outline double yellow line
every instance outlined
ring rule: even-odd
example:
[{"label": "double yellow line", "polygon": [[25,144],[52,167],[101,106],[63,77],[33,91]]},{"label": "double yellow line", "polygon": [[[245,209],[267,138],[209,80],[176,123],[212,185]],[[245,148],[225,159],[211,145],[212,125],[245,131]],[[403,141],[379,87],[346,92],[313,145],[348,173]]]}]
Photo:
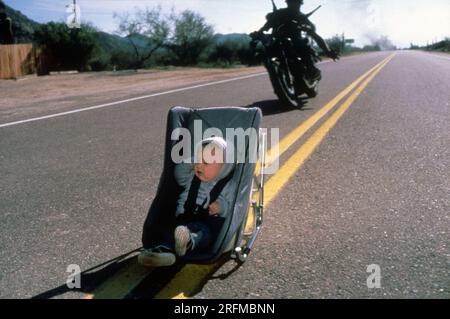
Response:
[{"label": "double yellow line", "polygon": [[[274,155],[280,156],[292,145],[299,139],[323,117],[351,91],[361,82],[362,82],[350,96],[345,101],[306,141],[267,182],[264,187],[264,202],[266,206],[271,202],[296,171],[302,166],[305,161],[313,152],[326,136],[329,132],[362,92],[373,79],[396,54],[392,54],[363,75],[341,92],[321,109],[283,139],[279,144],[279,153]],[[269,153],[269,158],[268,165],[277,158]]]},{"label": "double yellow line", "polygon": [[[289,133],[273,150],[269,150],[266,157],[266,166],[270,166],[276,160],[319,121],[331,110],[360,83],[371,74],[382,69],[389,61],[393,56],[393,54],[376,65],[356,80],[343,90],[335,97],[300,125]],[[258,167],[255,171],[259,172]]]},{"label": "double yellow line", "polygon": [[[367,86],[373,79],[389,62],[395,56],[395,52],[376,65],[348,86],[322,108],[283,138],[279,144],[267,153],[267,165],[269,166],[283,154],[326,115],[342,100],[353,91],[337,110],[325,121],[280,168],[264,185],[264,201],[266,208],[295,173],[320,144],[329,132]],[[221,266],[220,262],[212,265],[201,265],[189,264],[183,267],[161,291],[154,298],[187,298],[191,296],[203,281]],[[152,271],[151,269],[146,270],[132,262],[115,276],[102,285],[88,296],[88,298],[119,298],[123,297],[140,283],[142,279]]]}]

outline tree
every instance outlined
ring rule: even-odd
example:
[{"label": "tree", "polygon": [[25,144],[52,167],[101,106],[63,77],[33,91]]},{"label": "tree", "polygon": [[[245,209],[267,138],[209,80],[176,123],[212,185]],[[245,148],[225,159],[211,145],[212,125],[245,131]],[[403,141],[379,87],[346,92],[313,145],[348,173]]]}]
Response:
[{"label": "tree", "polygon": [[226,41],[226,42],[218,44],[217,43],[215,47],[209,56],[209,62],[224,63],[230,64],[234,63],[237,59],[236,57],[238,48],[238,45],[234,42],[230,41]]},{"label": "tree", "polygon": [[0,12],[0,44],[13,44],[14,40],[12,28],[12,22],[11,18],[8,17],[5,12]]},{"label": "tree", "polygon": [[229,39],[221,40],[222,35],[215,35],[215,44],[210,51],[208,58],[208,62],[217,64],[218,65],[231,65],[239,63],[245,65],[253,65],[261,63],[261,57],[256,57],[262,54],[261,48],[256,49],[259,51],[256,55],[254,51],[250,46],[250,39],[245,35],[239,35]]},{"label": "tree", "polygon": [[[168,40],[171,28],[169,19],[162,14],[160,5],[153,9],[137,10],[133,17],[128,13],[122,15],[114,14],[114,16],[118,21],[118,34],[125,35],[133,47],[135,55],[135,62],[133,66],[135,68],[142,68],[145,62],[150,59],[157,50],[167,45]],[[142,46],[138,42],[146,42]],[[141,48],[145,46],[145,50]]]},{"label": "tree", "polygon": [[160,6],[153,9],[137,10],[132,17],[128,12],[123,15],[114,14],[119,23],[117,32],[121,35],[125,35],[133,47],[136,61],[132,67],[138,68],[143,67],[145,62],[151,58],[159,49],[168,49],[174,55],[174,59],[177,64],[186,65],[190,65],[198,63],[200,56],[204,53],[206,48],[212,44],[214,33],[213,27],[205,22],[205,20],[201,15],[189,10],[184,11],[179,14],[172,13],[168,16],[164,15]]},{"label": "tree", "polygon": [[87,68],[88,62],[96,48],[96,42],[93,34],[94,30],[90,25],[84,24],[79,29],[70,29],[63,23],[50,22],[50,23],[39,25],[34,33],[34,39],[38,44],[43,45],[52,58],[53,62],[53,66],[60,70],[71,70],[75,69],[81,71],[85,71]]},{"label": "tree", "polygon": [[344,53],[345,47],[344,35],[341,36],[337,34],[331,38],[326,41],[331,49],[337,52]]},{"label": "tree", "polygon": [[214,34],[214,30],[212,26],[206,23],[205,19],[199,14],[189,10],[185,10],[179,16],[172,14],[171,18],[173,25],[173,34],[168,48],[176,55],[178,62],[183,65],[192,65],[197,63],[201,55],[204,51],[212,42]]}]

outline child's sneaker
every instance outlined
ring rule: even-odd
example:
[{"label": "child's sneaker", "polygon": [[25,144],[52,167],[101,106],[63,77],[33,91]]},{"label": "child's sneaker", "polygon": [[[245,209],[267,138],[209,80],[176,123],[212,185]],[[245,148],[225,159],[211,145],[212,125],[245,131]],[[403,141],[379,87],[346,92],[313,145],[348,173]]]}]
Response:
[{"label": "child's sneaker", "polygon": [[192,247],[191,234],[189,230],[186,226],[177,226],[174,232],[175,242],[175,252],[177,256],[183,256],[186,254],[187,250],[191,248]]},{"label": "child's sneaker", "polygon": [[163,246],[157,246],[157,247],[146,249],[138,256],[138,264],[149,267],[155,267],[170,266],[174,264],[176,260],[175,256],[171,250]]}]

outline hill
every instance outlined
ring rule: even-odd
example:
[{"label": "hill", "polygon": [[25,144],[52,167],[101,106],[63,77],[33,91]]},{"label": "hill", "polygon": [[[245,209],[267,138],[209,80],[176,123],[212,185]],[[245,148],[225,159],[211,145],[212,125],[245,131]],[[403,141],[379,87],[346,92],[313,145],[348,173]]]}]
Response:
[{"label": "hill", "polygon": [[[116,35],[110,34],[102,31],[98,31],[94,33],[96,41],[99,47],[102,51],[111,53],[116,51],[125,52],[130,52],[134,50],[130,42],[127,38]],[[145,48],[146,44],[144,37],[139,35],[135,35],[137,36],[133,36],[133,40],[139,48]]]},{"label": "hill", "polygon": [[[95,43],[94,49],[87,63],[92,70],[119,69],[133,67],[137,62],[136,51],[133,45],[136,45],[138,51],[142,54],[149,51],[150,44],[146,36],[139,34],[134,34],[129,38],[107,33],[100,30],[90,23],[82,25],[82,29],[92,36]],[[248,45],[251,39],[247,34],[241,33],[233,33],[231,34],[215,34],[211,42],[201,58],[204,61],[208,62],[226,61],[229,65],[238,62],[245,64],[250,55]],[[44,25],[30,19],[19,11],[14,9],[0,1],[0,5],[2,3],[7,15],[11,18],[13,25],[13,34],[16,43],[26,43],[37,42],[37,38],[34,37],[35,32]],[[144,67],[158,64],[164,65],[176,63],[174,54],[167,48],[159,48],[152,57],[152,58],[145,62]],[[64,33],[64,25],[61,23],[56,23],[60,31]],[[71,55],[66,52],[65,56]]]},{"label": "hill", "polygon": [[232,42],[249,43],[251,39],[249,35],[244,33],[240,33],[222,34],[219,33],[214,36],[214,40],[217,45],[221,45],[225,43],[226,42]]},{"label": "hill", "polygon": [[16,40],[16,43],[26,43],[32,41],[34,29],[40,24],[30,19],[19,11],[12,8],[0,1],[0,4],[3,4],[5,7],[5,11],[8,17],[10,17],[12,21],[13,34]]}]

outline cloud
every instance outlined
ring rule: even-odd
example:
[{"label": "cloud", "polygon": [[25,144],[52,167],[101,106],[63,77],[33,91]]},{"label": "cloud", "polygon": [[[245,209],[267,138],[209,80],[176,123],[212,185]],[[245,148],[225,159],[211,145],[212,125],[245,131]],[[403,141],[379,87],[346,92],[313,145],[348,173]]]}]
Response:
[{"label": "cloud", "polygon": [[356,45],[370,44],[374,40],[386,35],[398,46],[402,47],[409,46],[410,42],[414,42],[418,44],[423,44],[434,39],[439,40],[450,35],[450,0],[432,0],[428,1],[418,0],[398,0],[394,1],[384,0],[305,0],[305,10],[321,3],[324,7],[312,17],[320,32],[327,37],[337,34],[345,33],[346,37],[356,38]]}]

